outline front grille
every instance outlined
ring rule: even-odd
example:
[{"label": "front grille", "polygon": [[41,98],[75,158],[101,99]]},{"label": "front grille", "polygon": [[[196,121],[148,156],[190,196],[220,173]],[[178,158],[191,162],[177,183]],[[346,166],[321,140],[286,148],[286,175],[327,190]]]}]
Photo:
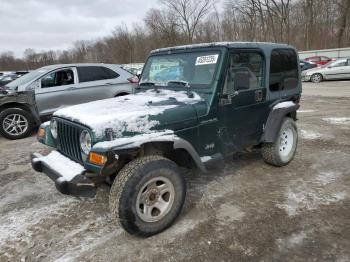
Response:
[{"label": "front grille", "polygon": [[58,134],[58,145],[59,151],[71,159],[77,162],[81,163],[83,162],[81,154],[80,143],[80,134],[83,129],[82,127],[78,126],[73,123],[63,120],[59,119],[55,119],[57,120]]}]

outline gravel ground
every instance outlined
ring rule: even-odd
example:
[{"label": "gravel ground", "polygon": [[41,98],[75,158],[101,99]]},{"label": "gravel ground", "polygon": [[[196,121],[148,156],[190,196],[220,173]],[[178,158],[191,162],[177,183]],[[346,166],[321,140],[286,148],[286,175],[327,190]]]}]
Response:
[{"label": "gravel ground", "polygon": [[192,173],[187,174],[189,191],[185,207],[180,217],[172,227],[161,234],[145,239],[130,236],[112,222],[108,212],[108,186],[99,188],[96,198],[88,201],[65,196],[57,192],[52,182],[42,174],[32,171],[29,161],[29,152],[49,153],[49,149],[37,142],[34,136],[18,141],[11,141],[0,138],[0,261],[187,261],[350,261],[350,94],[350,82],[323,82],[319,86],[309,83],[304,85],[304,96],[302,100],[298,124],[300,136],[297,154],[293,162],[283,168],[277,168],[267,165],[262,161],[259,151],[251,151],[236,155],[233,159],[227,160],[223,168],[218,170],[211,170],[208,174]]}]

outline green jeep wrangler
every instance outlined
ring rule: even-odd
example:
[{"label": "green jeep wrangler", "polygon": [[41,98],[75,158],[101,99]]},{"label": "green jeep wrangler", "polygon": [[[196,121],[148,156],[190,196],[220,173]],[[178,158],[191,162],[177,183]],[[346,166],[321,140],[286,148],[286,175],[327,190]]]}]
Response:
[{"label": "green jeep wrangler", "polygon": [[108,181],[112,183],[109,199],[110,210],[113,216],[128,233],[144,236],[150,236],[158,233],[169,227],[180,213],[184,203],[186,192],[186,185],[182,172],[186,168],[198,168],[205,173],[210,165],[250,146],[261,146],[262,156],[266,162],[275,166],[283,166],[289,163],[295,155],[298,138],[297,128],[295,123],[301,94],[301,87],[299,63],[296,49],[286,44],[229,42],[203,44],[165,48],[152,51],[143,69],[142,76],[135,94],[87,103],[62,109],[55,113],[50,123],[43,123],[38,132],[38,141],[56,149],[46,157],[34,152],[31,157],[32,166],[36,171],[44,173],[54,181],[57,189],[63,194],[87,197],[93,197],[99,184]]}]

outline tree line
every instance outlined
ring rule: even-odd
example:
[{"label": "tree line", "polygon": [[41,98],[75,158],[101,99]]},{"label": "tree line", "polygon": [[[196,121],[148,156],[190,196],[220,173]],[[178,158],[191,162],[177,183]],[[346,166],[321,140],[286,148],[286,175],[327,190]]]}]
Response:
[{"label": "tree line", "polygon": [[0,54],[0,70],[14,70],[33,69],[49,64],[87,62],[96,62],[124,64],[144,61],[150,50],[162,47],[195,43],[221,41],[254,41],[277,42],[292,44],[300,50],[307,50],[346,47],[350,46],[350,0],[226,0],[219,10],[214,0],[160,0],[160,7],[148,10],[142,23],[128,27],[124,25],[117,26],[111,35],[92,41],[79,41],[74,43],[72,48],[65,50],[54,50],[39,52],[29,48],[25,50],[23,58],[16,58],[11,51]]}]

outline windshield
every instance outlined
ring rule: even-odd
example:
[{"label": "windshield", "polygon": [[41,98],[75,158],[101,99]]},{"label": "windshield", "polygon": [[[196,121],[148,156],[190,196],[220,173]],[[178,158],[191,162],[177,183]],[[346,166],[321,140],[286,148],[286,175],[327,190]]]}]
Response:
[{"label": "windshield", "polygon": [[15,89],[19,86],[23,85],[30,82],[44,73],[49,71],[51,69],[43,67],[45,68],[40,68],[30,72],[7,84],[5,86],[10,89]]},{"label": "windshield", "polygon": [[154,83],[155,85],[166,86],[171,81],[188,83],[191,87],[206,88],[211,84],[219,61],[219,51],[214,51],[208,52],[198,51],[200,52],[183,53],[160,55],[151,56],[147,62],[141,78],[140,85],[148,83]]}]

